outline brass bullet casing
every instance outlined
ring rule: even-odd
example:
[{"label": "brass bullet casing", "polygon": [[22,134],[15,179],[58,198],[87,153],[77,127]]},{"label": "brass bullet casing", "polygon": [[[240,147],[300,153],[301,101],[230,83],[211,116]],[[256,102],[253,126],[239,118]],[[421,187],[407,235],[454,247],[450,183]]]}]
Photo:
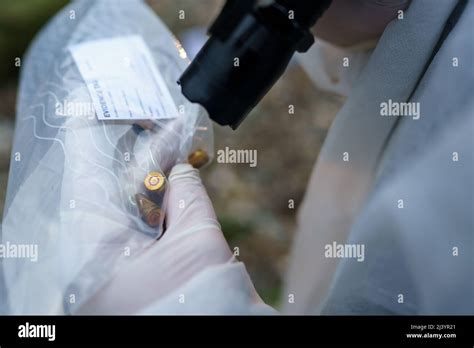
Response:
[{"label": "brass bullet casing", "polygon": [[151,227],[159,227],[161,222],[162,210],[152,201],[146,196],[139,193],[135,195],[135,199],[142,219]]},{"label": "brass bullet casing", "polygon": [[188,161],[193,167],[198,169],[207,164],[209,160],[209,156],[207,152],[201,149],[198,149],[190,154],[188,157]]},{"label": "brass bullet casing", "polygon": [[144,180],[144,184],[147,190],[151,193],[159,193],[163,192],[165,188],[166,180],[165,175],[161,172],[157,171],[153,171],[149,173],[148,174]]}]

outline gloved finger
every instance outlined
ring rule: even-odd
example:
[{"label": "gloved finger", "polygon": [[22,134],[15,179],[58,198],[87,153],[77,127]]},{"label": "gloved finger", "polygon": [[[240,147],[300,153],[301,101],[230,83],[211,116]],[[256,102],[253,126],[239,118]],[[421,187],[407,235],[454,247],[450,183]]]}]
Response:
[{"label": "gloved finger", "polygon": [[168,206],[168,229],[162,238],[138,257],[122,267],[114,276],[112,280],[104,287],[81,309],[82,314],[97,311],[104,313],[132,313],[165,296],[181,286],[205,269],[212,266],[234,261],[233,255],[220,229],[210,200],[202,184],[198,171],[188,164],[179,164],[172,169],[169,179],[170,184]]},{"label": "gloved finger", "polygon": [[179,230],[186,230],[198,224],[206,224],[213,225],[219,229],[221,229],[217,221],[213,206],[200,178],[199,171],[188,164],[177,164],[171,171],[169,178],[169,191],[166,220],[168,228],[172,228],[179,225]]}]

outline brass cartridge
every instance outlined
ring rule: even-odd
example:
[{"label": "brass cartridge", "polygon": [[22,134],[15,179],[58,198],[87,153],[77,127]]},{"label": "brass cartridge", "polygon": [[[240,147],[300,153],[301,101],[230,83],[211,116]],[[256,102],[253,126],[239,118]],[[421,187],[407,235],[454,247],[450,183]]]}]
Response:
[{"label": "brass cartridge", "polygon": [[166,180],[165,175],[161,172],[157,171],[153,171],[149,173],[148,174],[144,180],[144,184],[147,190],[151,193],[159,193],[164,192],[166,184]]},{"label": "brass cartridge", "polygon": [[198,149],[190,154],[188,157],[188,161],[193,167],[198,169],[205,165],[209,160],[209,156],[207,152],[201,149]]},{"label": "brass cartridge", "polygon": [[142,219],[151,227],[157,227],[161,224],[162,211],[158,205],[157,205],[146,196],[139,193],[135,195],[135,199]]}]

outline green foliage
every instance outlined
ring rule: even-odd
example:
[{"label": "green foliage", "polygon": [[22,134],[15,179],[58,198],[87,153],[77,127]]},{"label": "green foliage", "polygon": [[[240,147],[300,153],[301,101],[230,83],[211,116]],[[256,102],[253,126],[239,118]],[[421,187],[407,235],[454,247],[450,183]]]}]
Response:
[{"label": "green foliage", "polygon": [[236,243],[239,239],[247,237],[252,233],[253,227],[249,224],[243,223],[239,221],[237,217],[233,217],[226,215],[222,216],[219,216],[218,220],[221,225],[222,230],[226,239],[230,243]]},{"label": "green foliage", "polygon": [[264,289],[259,291],[259,294],[263,301],[267,304],[277,309],[280,305],[280,304],[282,289],[281,285],[277,286]]}]

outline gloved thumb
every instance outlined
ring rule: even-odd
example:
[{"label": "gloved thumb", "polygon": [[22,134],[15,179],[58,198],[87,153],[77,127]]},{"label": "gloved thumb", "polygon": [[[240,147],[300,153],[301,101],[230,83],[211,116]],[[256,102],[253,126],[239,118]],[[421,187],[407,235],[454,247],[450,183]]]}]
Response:
[{"label": "gloved thumb", "polygon": [[179,164],[173,167],[169,176],[169,186],[166,219],[167,228],[179,227],[178,230],[183,231],[198,225],[209,224],[220,229],[220,227],[217,221],[213,206],[200,178],[199,171],[188,164]]},{"label": "gloved thumb", "polygon": [[[166,221],[166,230],[163,236],[157,243],[162,252],[169,247],[174,256],[174,263],[176,264],[176,255],[187,254],[186,260],[193,260],[187,267],[187,271],[191,272],[195,268],[201,270],[211,265],[233,261],[234,257],[222,232],[216,217],[212,203],[202,183],[198,170],[187,164],[178,164],[172,170],[169,176],[169,185]],[[179,251],[173,249],[179,247]]]}]

